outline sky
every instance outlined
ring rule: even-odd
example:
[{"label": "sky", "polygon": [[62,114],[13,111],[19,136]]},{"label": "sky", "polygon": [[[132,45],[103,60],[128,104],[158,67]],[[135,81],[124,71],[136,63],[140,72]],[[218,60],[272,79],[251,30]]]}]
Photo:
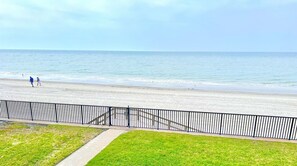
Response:
[{"label": "sky", "polygon": [[61,0],[57,1],[51,0],[0,0],[0,49],[37,49],[60,50],[91,50],[136,51],[238,51],[297,52],[297,0]]}]

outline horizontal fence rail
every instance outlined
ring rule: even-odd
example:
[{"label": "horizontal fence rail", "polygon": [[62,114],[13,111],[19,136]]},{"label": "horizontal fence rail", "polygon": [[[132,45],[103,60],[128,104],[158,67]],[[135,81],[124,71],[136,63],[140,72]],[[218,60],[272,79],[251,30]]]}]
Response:
[{"label": "horizontal fence rail", "polygon": [[297,117],[291,117],[270,116],[258,115],[237,114],[225,113],[200,112],[192,111],[169,110],[159,109],[137,108],[87,105],[52,103],[17,101],[1,100],[0,109],[0,118],[9,119],[21,119],[33,121],[46,121],[60,123],[68,123],[85,124],[100,125],[115,126],[137,128],[145,128],[161,130],[169,130],[190,132],[207,133],[223,135],[229,135],[255,137],[297,140]]}]

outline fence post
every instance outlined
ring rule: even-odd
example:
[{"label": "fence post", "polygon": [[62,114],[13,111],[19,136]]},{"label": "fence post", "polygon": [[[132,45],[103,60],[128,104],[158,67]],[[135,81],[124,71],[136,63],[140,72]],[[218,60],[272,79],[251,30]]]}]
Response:
[{"label": "fence post", "polygon": [[222,131],[223,117],[223,113],[221,113],[220,126],[220,130],[219,134],[221,135]]},{"label": "fence post", "polygon": [[29,102],[30,111],[31,115],[31,119],[33,122],[33,115],[31,102]]},{"label": "fence post", "polygon": [[159,109],[157,113],[158,119],[157,130],[159,130],[160,117],[159,119],[160,116],[159,115],[160,110]]},{"label": "fence post", "polygon": [[111,113],[111,109],[113,108],[109,107],[109,126],[111,126],[112,125],[111,120],[111,115],[112,117]]},{"label": "fence post", "polygon": [[255,137],[256,130],[257,124],[257,122],[258,116],[256,115],[254,127],[253,137]]},{"label": "fence post", "polygon": [[10,119],[8,107],[7,102],[6,100],[5,102],[7,114],[7,118]]},{"label": "fence post", "polygon": [[107,114],[105,112],[104,117],[104,125],[107,125]]},{"label": "fence post", "polygon": [[128,122],[128,126],[130,129],[130,109],[128,105],[127,112]]},{"label": "fence post", "polygon": [[189,130],[190,126],[190,113],[192,112],[188,112],[188,118],[187,131],[187,132],[191,131]]},{"label": "fence post", "polygon": [[80,108],[81,112],[81,123],[84,124],[83,117],[83,106],[81,104],[81,110]]},{"label": "fence post", "polygon": [[292,118],[291,128],[290,131],[289,138],[287,139],[291,140],[292,131],[293,131],[294,122],[295,118]]},{"label": "fence post", "polygon": [[55,103],[55,111],[56,119],[56,123],[58,123],[58,118],[57,111],[57,107]]}]

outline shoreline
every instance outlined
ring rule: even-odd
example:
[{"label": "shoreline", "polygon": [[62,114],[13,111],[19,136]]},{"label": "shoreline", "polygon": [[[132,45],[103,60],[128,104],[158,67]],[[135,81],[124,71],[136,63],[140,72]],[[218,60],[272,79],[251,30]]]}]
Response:
[{"label": "shoreline", "polygon": [[297,117],[297,95],[275,94],[248,93],[234,92],[211,91],[184,89],[179,89],[142,87],[126,86],[104,85],[81,83],[77,83],[43,82],[41,87],[32,88],[28,80],[0,79],[0,99],[5,100],[30,101],[56,103],[82,104],[87,105],[101,105],[125,107],[129,106],[131,107],[160,109],[181,110],[190,111],[213,112],[263,115],[282,116]]},{"label": "shoreline", "polygon": [[[245,94],[264,95],[269,95],[288,96],[297,96],[297,93],[286,93],[266,92],[256,92],[250,91],[230,90],[218,90],[208,89],[210,90],[204,89],[185,88],[181,88],[161,87],[142,86],[132,85],[124,85],[112,84],[88,83],[82,82],[78,82],[64,81],[66,82],[60,81],[54,81],[48,80],[50,81],[45,80],[47,81],[41,81],[43,85],[43,82],[49,83],[71,85],[81,85],[85,86],[104,87],[124,88],[139,89],[158,90],[162,91],[163,90],[185,91],[205,92],[210,93],[226,93],[231,94],[229,93],[236,94]],[[3,81],[8,81],[25,82],[27,81],[29,86],[29,80],[27,79],[18,79],[4,78],[0,78],[0,82]],[[34,84],[36,84],[36,80],[34,80]]]}]

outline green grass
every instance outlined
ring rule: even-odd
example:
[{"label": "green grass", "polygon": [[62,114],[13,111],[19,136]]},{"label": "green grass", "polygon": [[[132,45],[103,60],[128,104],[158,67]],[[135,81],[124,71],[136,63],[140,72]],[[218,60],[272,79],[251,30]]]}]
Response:
[{"label": "green grass", "polygon": [[242,139],[218,137],[206,136],[198,136],[183,134],[166,133],[143,131],[132,131],[122,135],[116,139],[106,148],[88,163],[88,166],[99,165],[175,165],[248,165],[297,165],[297,144],[291,143],[277,142],[261,141]]},{"label": "green grass", "polygon": [[79,127],[56,125],[42,125],[19,123],[2,123],[0,126],[0,165],[6,166],[13,165],[54,165],[69,155],[77,149],[83,145],[92,138],[102,132],[102,130],[93,128]]}]

